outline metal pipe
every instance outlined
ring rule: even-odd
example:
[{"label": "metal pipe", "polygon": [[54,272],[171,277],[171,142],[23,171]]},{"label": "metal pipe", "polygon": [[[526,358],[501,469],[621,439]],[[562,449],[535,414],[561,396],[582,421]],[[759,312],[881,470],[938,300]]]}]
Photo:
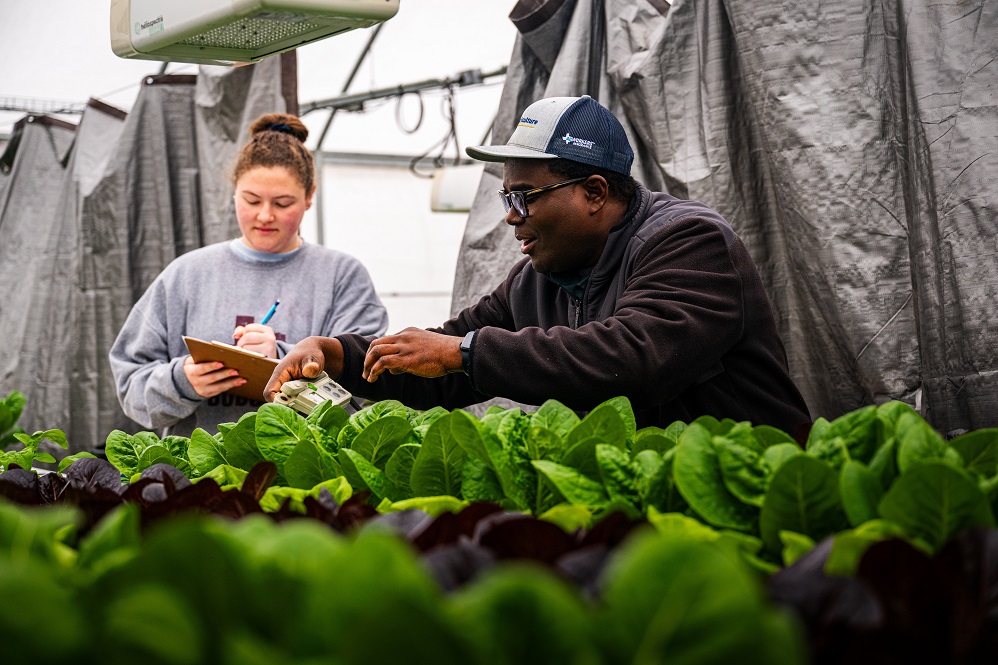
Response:
[{"label": "metal pipe", "polygon": [[340,110],[358,111],[363,110],[364,102],[407,94],[433,88],[445,88],[455,85],[461,87],[469,85],[481,84],[488,78],[505,75],[507,69],[504,65],[498,70],[484,74],[479,70],[469,70],[459,73],[456,78],[440,79],[430,79],[414,83],[385,88],[358,94],[348,95],[306,103],[301,106],[300,116],[313,111],[329,108]]},{"label": "metal pipe", "polygon": [[[371,35],[365,47],[357,60],[342,89],[341,94],[346,92],[354,79],[380,31],[385,24],[380,22]],[[321,150],[326,136],[336,113],[338,109],[334,108],[330,114],[324,127],[319,137],[316,150]],[[304,115],[307,111],[301,111],[300,115]]]},{"label": "metal pipe", "polygon": [[[322,146],[337,110],[333,109],[326,122],[313,152],[317,156],[316,173],[316,187],[320,197],[316,207],[317,223],[317,230],[316,237],[318,245],[324,245],[324,219],[321,202],[322,196],[322,165],[324,161],[322,157]],[[371,35],[358,58],[343,87],[341,92],[345,93],[351,84],[385,23],[379,23]],[[299,115],[305,115],[300,110]]]}]

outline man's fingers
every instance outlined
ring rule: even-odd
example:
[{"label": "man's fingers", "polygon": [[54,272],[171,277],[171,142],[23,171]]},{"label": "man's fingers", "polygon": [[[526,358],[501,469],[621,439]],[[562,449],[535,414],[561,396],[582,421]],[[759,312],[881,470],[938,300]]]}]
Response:
[{"label": "man's fingers", "polygon": [[384,371],[389,368],[398,352],[398,348],[394,345],[381,340],[377,340],[369,348],[366,355],[362,375],[367,381],[372,382]]},{"label": "man's fingers", "polygon": [[273,402],[276,395],[280,391],[280,387],[286,382],[294,378],[286,367],[279,365],[265,387],[264,394],[266,402]]},{"label": "man's fingers", "polygon": [[339,378],[343,368],[343,352],[341,343],[334,338],[312,336],[298,342],[278,364],[264,391],[264,398],[272,402],[284,383],[293,379],[316,378],[325,370],[334,379]]},{"label": "man's fingers", "polygon": [[369,367],[366,366],[362,377],[369,382],[373,383],[384,370],[381,366],[380,360]]},{"label": "man's fingers", "polygon": [[307,353],[297,357],[291,355],[287,356],[279,364],[264,390],[264,395],[267,401],[272,402],[283,384],[288,381],[301,378],[316,378],[323,371],[324,363],[324,358],[311,353]]},{"label": "man's fingers", "polygon": [[304,355],[295,362],[288,363],[287,368],[291,371],[290,378],[285,380],[303,378],[316,378],[323,371],[324,363],[324,358],[310,353]]},{"label": "man's fingers", "polygon": [[373,341],[366,354],[362,376],[369,382],[373,382],[383,373],[387,371],[394,375],[406,373],[422,377],[431,378],[442,376],[455,366],[455,353],[459,350],[460,338],[413,328],[408,328],[399,334]]}]

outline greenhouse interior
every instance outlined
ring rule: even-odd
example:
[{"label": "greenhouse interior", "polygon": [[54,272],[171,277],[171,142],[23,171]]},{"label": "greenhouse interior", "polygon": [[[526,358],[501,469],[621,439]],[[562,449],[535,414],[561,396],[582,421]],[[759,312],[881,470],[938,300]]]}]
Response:
[{"label": "greenhouse interior", "polygon": [[10,663],[315,664],[885,664],[998,663],[998,3],[976,0],[792,3],[707,0],[322,0],[12,0],[0,13],[0,335],[0,613]]}]

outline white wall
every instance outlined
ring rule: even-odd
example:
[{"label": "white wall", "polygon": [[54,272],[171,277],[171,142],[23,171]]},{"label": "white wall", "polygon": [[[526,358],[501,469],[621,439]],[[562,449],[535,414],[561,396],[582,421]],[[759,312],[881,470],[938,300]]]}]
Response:
[{"label": "white wall", "polygon": [[[430,208],[432,180],[416,177],[405,167],[326,164],[322,169],[321,187],[315,203],[322,206],[325,245],[353,255],[365,264],[389,313],[389,333],[410,326],[434,328],[448,319],[457,257],[468,213],[432,212]],[[314,243],[317,238],[317,216],[313,208],[303,222],[302,235]]]}]

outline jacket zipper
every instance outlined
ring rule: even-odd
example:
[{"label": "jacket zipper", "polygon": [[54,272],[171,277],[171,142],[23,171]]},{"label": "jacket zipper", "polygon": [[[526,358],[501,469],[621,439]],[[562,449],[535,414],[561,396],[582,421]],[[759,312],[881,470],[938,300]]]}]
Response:
[{"label": "jacket zipper", "polygon": [[578,329],[581,324],[582,316],[582,312],[591,283],[591,274],[589,279],[586,283],[583,292],[582,298],[577,300],[577,307],[575,319],[575,329]]}]

